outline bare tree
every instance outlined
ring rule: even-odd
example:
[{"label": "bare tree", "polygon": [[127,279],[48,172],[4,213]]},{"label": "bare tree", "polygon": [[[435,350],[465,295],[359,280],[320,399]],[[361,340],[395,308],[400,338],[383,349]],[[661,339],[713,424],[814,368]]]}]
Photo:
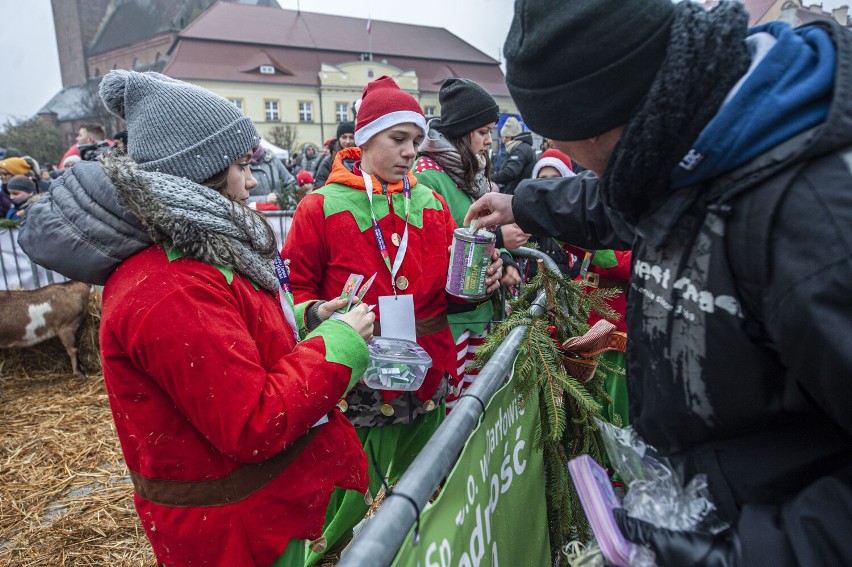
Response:
[{"label": "bare tree", "polygon": [[269,138],[272,143],[287,150],[292,154],[294,154],[297,135],[297,128],[290,125],[279,124],[272,127],[269,131]]},{"label": "bare tree", "polygon": [[41,164],[50,163],[65,152],[65,145],[62,132],[51,124],[40,121],[36,116],[30,119],[17,121],[9,119],[0,127],[0,146],[16,148],[25,155],[30,155]]},{"label": "bare tree", "polygon": [[81,106],[79,114],[79,118],[87,121],[101,124],[105,129],[108,137],[117,132],[124,129],[124,121],[112,114],[104,105],[99,93],[99,81],[88,81],[84,87],[84,93],[81,98]]}]

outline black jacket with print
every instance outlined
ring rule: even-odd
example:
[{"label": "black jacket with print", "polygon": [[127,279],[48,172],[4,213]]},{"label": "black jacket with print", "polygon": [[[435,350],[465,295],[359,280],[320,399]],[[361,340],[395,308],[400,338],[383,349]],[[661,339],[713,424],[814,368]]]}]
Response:
[{"label": "black jacket with print", "polygon": [[600,201],[597,178],[587,172],[576,177],[523,182],[516,190],[513,205],[515,219],[526,232],[547,234],[580,247],[633,249],[633,270],[628,299],[628,378],[632,424],[647,441],[684,468],[686,478],[705,472],[719,513],[737,528],[742,547],[742,565],[852,565],[852,386],[852,94],[852,34],[835,27],[838,61],[832,105],[826,122],[783,143],[744,166],[709,183],[672,192],[632,226]]}]

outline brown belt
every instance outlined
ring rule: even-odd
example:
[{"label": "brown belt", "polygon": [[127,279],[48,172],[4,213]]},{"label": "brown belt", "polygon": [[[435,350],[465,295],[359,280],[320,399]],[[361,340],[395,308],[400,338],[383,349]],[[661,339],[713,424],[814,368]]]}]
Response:
[{"label": "brown belt", "polygon": [[624,293],[628,290],[628,283],[627,281],[604,277],[592,272],[587,272],[584,281],[586,286],[599,289],[610,289],[614,288],[619,290]]},{"label": "brown belt", "polygon": [[[449,326],[448,318],[446,313],[442,313],[442,314],[432,317],[416,321],[416,336],[420,337],[432,334],[441,331]],[[381,336],[381,327],[379,321],[375,321],[374,324],[374,329],[373,334],[376,336]]]},{"label": "brown belt", "polygon": [[307,446],[322,426],[314,427],[276,455],[263,462],[244,464],[222,478],[200,481],[182,481],[159,479],[150,479],[132,470],[130,472],[135,491],[140,497],[155,504],[172,507],[207,507],[227,505],[241,501],[264,487],[286,469]]}]

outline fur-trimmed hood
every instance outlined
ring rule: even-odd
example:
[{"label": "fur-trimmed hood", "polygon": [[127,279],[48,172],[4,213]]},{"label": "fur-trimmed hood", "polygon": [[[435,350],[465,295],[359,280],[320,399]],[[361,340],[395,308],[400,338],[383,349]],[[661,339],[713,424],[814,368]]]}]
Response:
[{"label": "fur-trimmed hood", "polygon": [[81,162],[54,182],[47,196],[32,205],[22,226],[19,241],[23,249],[36,263],[76,280],[102,285],[122,261],[155,243],[179,250],[184,255],[243,273],[268,290],[278,289],[271,262],[276,250],[274,236],[262,217],[249,209],[229,200],[213,190],[186,179],[156,172],[142,171],[128,156],[109,154],[100,162]]}]

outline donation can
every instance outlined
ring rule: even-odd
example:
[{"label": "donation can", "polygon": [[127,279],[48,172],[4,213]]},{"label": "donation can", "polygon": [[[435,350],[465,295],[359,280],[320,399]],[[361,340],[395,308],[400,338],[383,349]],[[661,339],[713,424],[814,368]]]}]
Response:
[{"label": "donation can", "polygon": [[447,279],[446,290],[451,295],[467,299],[481,299],[487,296],[485,281],[487,270],[491,264],[491,257],[495,248],[496,234],[484,230],[472,231],[466,228],[459,228],[455,230],[451,248],[450,262]]}]

